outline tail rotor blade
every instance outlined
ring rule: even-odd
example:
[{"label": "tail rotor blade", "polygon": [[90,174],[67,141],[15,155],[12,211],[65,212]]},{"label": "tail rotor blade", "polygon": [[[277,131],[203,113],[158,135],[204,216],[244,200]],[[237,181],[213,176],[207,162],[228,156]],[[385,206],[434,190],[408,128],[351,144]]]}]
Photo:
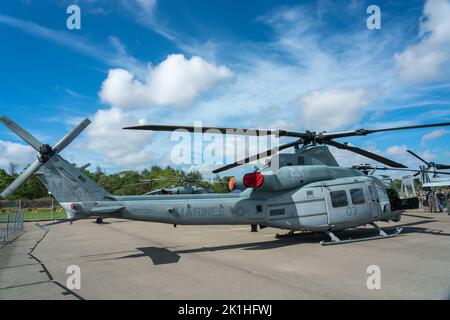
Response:
[{"label": "tail rotor blade", "polygon": [[38,160],[37,160],[31,164],[26,170],[3,191],[0,195],[2,198],[6,198],[10,195],[18,188],[40,168],[43,164],[43,163]]},{"label": "tail rotor blade", "polygon": [[90,120],[86,118],[79,124],[68,134],[57,143],[53,148],[54,152],[57,153],[61,152],[64,148],[68,146],[77,136],[81,134],[81,133],[91,122]]},{"label": "tail rotor blade", "polygon": [[39,152],[42,145],[42,143],[24,129],[18,125],[13,121],[6,116],[4,116],[0,118],[0,122],[2,123],[31,146],[37,151]]}]

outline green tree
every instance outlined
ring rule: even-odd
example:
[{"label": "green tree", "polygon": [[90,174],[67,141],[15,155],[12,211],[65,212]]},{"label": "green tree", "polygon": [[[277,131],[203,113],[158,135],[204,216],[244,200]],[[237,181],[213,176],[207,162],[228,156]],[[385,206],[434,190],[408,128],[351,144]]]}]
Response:
[{"label": "green tree", "polygon": [[[198,171],[192,171],[188,172],[168,166],[164,168],[154,165],[150,169],[145,169],[140,172],[136,171],[127,171],[111,174],[106,174],[102,168],[98,167],[92,172],[84,168],[82,172],[110,193],[120,195],[136,195],[143,194],[156,189],[174,186],[182,186],[187,184],[182,181],[187,178],[191,179],[195,182],[186,183],[204,187],[219,193],[224,193],[228,192],[228,186],[218,176],[210,183],[203,181],[203,175]],[[48,197],[48,192],[36,176],[31,177],[9,197],[14,200],[20,199],[29,200]],[[3,190],[18,177],[17,173],[11,175],[5,169],[0,169],[0,189]],[[142,180],[153,180],[149,183],[143,183]],[[226,177],[224,181],[228,181]]]}]

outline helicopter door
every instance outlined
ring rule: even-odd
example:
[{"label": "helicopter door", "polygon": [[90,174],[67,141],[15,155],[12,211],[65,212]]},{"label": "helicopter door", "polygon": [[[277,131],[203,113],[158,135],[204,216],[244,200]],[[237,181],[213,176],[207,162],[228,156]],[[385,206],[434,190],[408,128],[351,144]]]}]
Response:
[{"label": "helicopter door", "polygon": [[330,186],[323,188],[324,194],[326,201],[329,224],[335,226],[344,226],[347,224],[349,216],[353,215],[352,209],[349,205],[349,200],[348,195],[346,189],[341,186]]},{"label": "helicopter door", "polygon": [[371,182],[369,182],[367,186],[368,190],[369,199],[369,203],[371,208],[372,214],[372,218],[375,219],[379,218],[381,214],[381,209],[379,196],[376,187],[375,183]]}]

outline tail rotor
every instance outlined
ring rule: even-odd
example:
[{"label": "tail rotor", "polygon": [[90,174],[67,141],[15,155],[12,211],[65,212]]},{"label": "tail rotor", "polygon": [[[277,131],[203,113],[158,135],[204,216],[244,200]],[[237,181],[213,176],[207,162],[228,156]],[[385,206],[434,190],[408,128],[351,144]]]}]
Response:
[{"label": "tail rotor", "polygon": [[1,198],[7,198],[28,179],[35,173],[49,160],[56,154],[60,153],[62,151],[78,136],[82,133],[82,132],[90,123],[90,119],[85,119],[79,124],[68,134],[57,143],[53,148],[47,144],[43,144],[28,132],[6,116],[0,117],[0,122],[2,123],[26,142],[38,152],[37,159],[14,181],[0,194]]}]

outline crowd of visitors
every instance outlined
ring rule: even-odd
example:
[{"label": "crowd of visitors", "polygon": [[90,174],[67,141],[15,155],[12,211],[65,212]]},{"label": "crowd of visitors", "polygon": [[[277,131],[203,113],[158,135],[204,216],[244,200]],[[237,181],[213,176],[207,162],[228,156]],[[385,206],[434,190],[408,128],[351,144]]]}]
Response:
[{"label": "crowd of visitors", "polygon": [[450,216],[450,187],[445,190],[442,189],[426,191],[421,193],[422,203],[425,212],[434,212],[434,213],[446,211]]}]

